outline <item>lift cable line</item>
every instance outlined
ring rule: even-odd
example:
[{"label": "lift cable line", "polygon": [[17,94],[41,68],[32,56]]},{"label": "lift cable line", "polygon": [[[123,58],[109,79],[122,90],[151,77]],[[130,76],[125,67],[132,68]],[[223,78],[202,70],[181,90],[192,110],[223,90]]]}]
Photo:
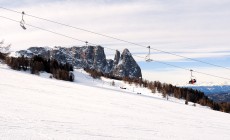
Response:
[{"label": "lift cable line", "polygon": [[[31,26],[29,27],[37,28],[37,29],[52,33],[54,34],[68,38],[79,41],[80,42],[84,42],[85,44],[86,41],[72,37],[59,33],[46,29],[39,27],[26,23],[23,25]],[[19,23],[21,22],[7,17],[1,16],[0,17],[2,18],[16,22],[20,22]],[[91,45],[95,45],[97,44],[93,44]]]},{"label": "lift cable line", "polygon": [[[153,60],[150,62],[156,62],[157,63],[166,65],[177,68],[177,69],[181,69],[186,71],[190,71],[192,69],[189,69],[175,65],[167,63],[162,61],[157,60]],[[200,74],[213,77],[221,79],[230,80],[230,78],[223,77],[211,74],[210,74],[203,72],[193,70],[194,73]],[[144,59],[145,57],[140,56],[135,54],[132,54],[133,56]]]},{"label": "lift cable line", "polygon": [[[26,23],[25,25],[41,30],[54,34],[67,38],[81,42],[89,44],[96,46],[98,46],[98,44],[91,43],[87,41],[86,41],[73,37],[59,33],[49,30],[39,27],[29,24]],[[166,65],[180,69],[187,70],[185,71],[190,71],[190,69],[189,69],[175,65],[160,61],[156,60],[152,60],[151,62],[155,62]],[[209,74],[204,72],[194,71],[193,69],[193,72],[204,75],[213,77],[221,79],[230,80],[230,78],[223,77],[215,75]],[[19,23],[21,22],[7,17],[1,16],[0,17],[1,18],[2,18],[15,22]],[[145,59],[145,57],[134,54],[131,54],[134,56],[140,58]],[[103,47],[109,50],[117,51],[115,50],[117,49],[114,49],[107,47]]]},{"label": "lift cable line", "polygon": [[[120,39],[116,37],[114,37],[100,33],[93,31],[77,27],[62,23],[55,21],[40,17],[28,14],[25,14],[25,15],[38,19],[46,21],[57,24],[71,28],[79,30],[90,33],[101,36],[115,40],[119,41],[133,45],[141,47],[146,48],[146,46],[136,43],[122,39]],[[150,48],[150,49],[163,53],[176,56],[179,57],[189,60],[195,61],[201,63],[225,69],[230,70],[230,68],[215,64],[214,64],[200,60],[184,56],[174,53],[158,49],[154,48]],[[20,14],[22,13],[11,9],[5,8],[0,6],[0,8],[8,11],[14,12]]]}]

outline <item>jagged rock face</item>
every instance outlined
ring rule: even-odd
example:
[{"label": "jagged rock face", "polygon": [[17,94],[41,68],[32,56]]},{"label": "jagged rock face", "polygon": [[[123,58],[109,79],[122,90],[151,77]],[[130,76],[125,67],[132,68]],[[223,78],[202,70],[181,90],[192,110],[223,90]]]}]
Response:
[{"label": "jagged rock face", "polygon": [[50,50],[47,57],[51,59],[55,59],[61,63],[63,63],[63,64],[67,62],[71,64],[72,64],[74,63],[72,58],[73,56],[71,52],[70,54],[70,50],[66,48],[57,48],[59,49],[51,50]]},{"label": "jagged rock face", "polygon": [[108,61],[107,59],[107,64],[105,70],[106,75],[107,74],[112,73],[112,72],[114,65],[113,66],[114,62],[114,61],[110,59]]},{"label": "jagged rock face", "polygon": [[20,56],[24,55],[26,57],[31,57],[34,55],[39,55],[45,58],[50,59],[55,59],[61,63],[65,63],[67,62],[74,65],[75,67],[80,68],[87,68],[94,69],[105,74],[111,74],[115,76],[123,78],[123,77],[138,78],[142,76],[140,67],[138,65],[132,56],[128,49],[125,49],[121,55],[119,51],[116,51],[115,55],[114,60],[109,59],[107,60],[104,52],[104,48],[100,46],[85,46],[81,47],[75,47],[67,48],[59,47],[55,47],[55,49],[39,47],[32,47],[27,50],[22,50],[17,52]]},{"label": "jagged rock face", "polygon": [[97,47],[95,47],[94,52],[94,61],[93,66],[95,70],[96,68],[96,70],[101,72],[105,72],[105,69],[107,64],[106,57],[104,53],[104,48],[99,46]]},{"label": "jagged rock face", "polygon": [[49,48],[45,47],[30,47],[29,49],[25,50],[18,51],[17,53],[21,56],[23,55],[23,56],[31,58],[31,57],[35,55],[39,55],[47,58],[49,53]]},{"label": "jagged rock face", "polygon": [[114,61],[114,65],[118,65],[118,64],[120,60],[120,53],[117,49],[116,51]]},{"label": "jagged rock face", "polygon": [[121,55],[121,59],[119,63],[114,67],[113,74],[117,76],[126,77],[137,78],[142,77],[141,69],[140,68],[136,62],[133,58],[131,54],[128,49],[125,49]]},{"label": "jagged rock face", "polygon": [[98,71],[103,72],[105,71],[105,66],[106,68],[107,62],[106,57],[104,53],[104,48],[100,46],[85,46],[83,47],[76,47],[72,48],[72,51],[71,51],[73,55],[72,59],[74,59],[74,64],[76,67],[83,68],[87,68],[94,69]]}]

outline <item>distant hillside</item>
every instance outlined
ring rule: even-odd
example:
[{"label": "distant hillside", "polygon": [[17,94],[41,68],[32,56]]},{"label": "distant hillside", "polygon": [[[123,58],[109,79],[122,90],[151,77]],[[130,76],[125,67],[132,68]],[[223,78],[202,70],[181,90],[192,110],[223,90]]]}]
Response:
[{"label": "distant hillside", "polygon": [[198,90],[204,93],[211,99],[217,102],[230,102],[230,85],[225,85],[221,86],[193,86],[190,88]]},{"label": "distant hillside", "polygon": [[212,94],[207,95],[209,98],[217,102],[230,102],[230,92],[226,93],[222,93]]},{"label": "distant hillside", "polygon": [[191,86],[192,89],[195,89],[203,92],[207,95],[211,94],[215,94],[226,93],[230,93],[230,85],[225,85],[221,86],[215,85],[217,86]]}]

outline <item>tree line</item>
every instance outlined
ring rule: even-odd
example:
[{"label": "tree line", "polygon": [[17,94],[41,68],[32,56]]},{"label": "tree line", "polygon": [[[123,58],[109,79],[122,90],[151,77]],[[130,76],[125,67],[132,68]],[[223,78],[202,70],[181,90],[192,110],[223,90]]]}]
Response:
[{"label": "tree line", "polygon": [[126,78],[126,82],[128,80],[129,82],[134,83],[137,85],[138,84],[151,90],[153,94],[154,93],[158,92],[163,94],[161,95],[164,97],[170,96],[173,97],[180,99],[184,99],[185,100],[185,104],[188,104],[188,102],[193,102],[195,106],[196,103],[199,104],[203,106],[207,106],[214,110],[230,113],[230,103],[225,102],[219,103],[215,102],[207,97],[203,92],[189,88],[185,87],[181,87],[173,86],[172,84],[162,83],[158,81],[151,81],[139,79],[132,79]]},{"label": "tree line", "polygon": [[5,60],[7,55],[9,55],[1,52],[0,53],[0,60]]},{"label": "tree line", "polygon": [[[59,63],[57,60],[53,59],[46,59],[40,56],[34,56],[31,58],[23,57],[25,56],[14,58],[16,57],[10,57],[3,55],[4,56],[3,59],[7,65],[11,68],[15,70],[23,70],[25,71],[30,70],[30,73],[39,75],[40,72],[45,72],[50,73],[53,75],[49,78],[54,78],[67,81],[74,81],[73,66],[67,63],[63,64]],[[1,54],[0,52],[0,58],[1,56],[2,52]]]},{"label": "tree line", "polygon": [[144,79],[140,78],[120,77],[115,76],[111,74],[104,74],[95,70],[89,69],[85,69],[91,76],[95,78],[99,78],[102,76],[112,79],[121,80],[125,82],[130,84],[134,84],[137,86],[144,87],[149,89],[153,92],[151,93],[155,93],[158,92],[163,94],[161,95],[165,98],[169,96],[174,97],[178,99],[183,99],[185,100],[185,104],[188,104],[188,102],[193,102],[194,107],[196,105],[194,104],[199,104],[203,106],[207,106],[214,110],[230,113],[230,103],[226,102],[220,102],[222,103],[215,102],[207,97],[203,92],[189,88],[185,87],[181,87],[173,86],[172,84],[162,83],[158,81],[151,81]]}]

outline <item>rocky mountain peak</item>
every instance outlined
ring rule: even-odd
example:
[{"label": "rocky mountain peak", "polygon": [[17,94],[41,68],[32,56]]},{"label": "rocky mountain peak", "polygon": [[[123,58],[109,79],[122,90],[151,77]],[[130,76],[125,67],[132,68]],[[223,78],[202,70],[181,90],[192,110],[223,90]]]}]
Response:
[{"label": "rocky mountain peak", "polygon": [[128,49],[124,49],[121,55],[121,59],[119,60],[122,62],[117,63],[119,64],[115,66],[114,71],[113,70],[114,75],[121,75],[122,77],[126,77],[137,78],[142,77],[142,75],[141,70],[139,66],[134,59]]},{"label": "rocky mountain peak", "polygon": [[32,47],[26,50],[22,50],[17,52],[19,55],[27,57],[31,57],[35,55],[39,55],[45,58],[50,59],[55,59],[61,63],[65,63],[67,62],[73,65],[78,68],[85,68],[94,69],[105,74],[109,74],[118,77],[122,78],[124,77],[137,78],[142,77],[141,70],[140,68],[132,56],[128,49],[124,49],[121,55],[119,51],[115,51],[115,55],[114,60],[108,59],[106,59],[106,56],[104,52],[104,48],[100,46],[91,46],[75,47],[76,46],[69,48],[59,47],[55,47],[55,49],[49,49],[46,47]]},{"label": "rocky mountain peak", "polygon": [[117,49],[115,54],[114,61],[114,65],[117,65],[119,63],[120,59],[120,53]]}]

